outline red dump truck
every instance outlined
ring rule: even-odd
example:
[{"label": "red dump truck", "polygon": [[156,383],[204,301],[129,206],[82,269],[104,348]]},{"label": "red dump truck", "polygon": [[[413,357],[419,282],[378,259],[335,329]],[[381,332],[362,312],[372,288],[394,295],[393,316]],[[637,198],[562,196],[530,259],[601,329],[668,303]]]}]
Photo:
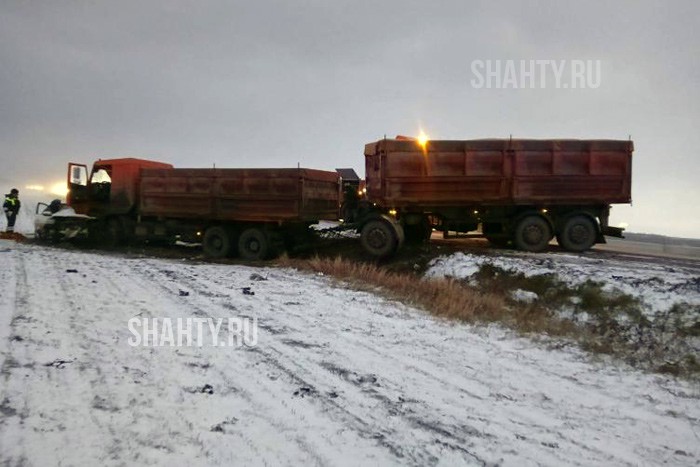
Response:
[{"label": "red dump truck", "polygon": [[567,140],[495,139],[421,142],[402,137],[369,143],[365,147],[366,176],[364,194],[358,194],[359,183],[341,183],[338,173],[309,169],[175,169],[171,164],[132,158],[95,161],[91,171],[83,164],[70,163],[68,173],[68,203],[71,215],[46,209],[51,218],[41,227],[41,235],[50,238],[69,232],[71,236],[86,232],[100,243],[109,245],[132,239],[171,242],[175,239],[202,243],[206,255],[218,257],[238,254],[245,259],[263,259],[276,254],[280,249],[308,239],[309,226],[321,220],[337,220],[340,216],[345,222],[336,229],[356,230],[365,249],[376,257],[391,256],[406,241],[424,241],[435,231],[463,233],[479,231],[495,245],[513,245],[525,251],[542,251],[554,237],[563,248],[572,251],[584,251],[607,236],[622,236],[622,230],[608,225],[611,204],[631,202],[632,141],[609,140]]},{"label": "red dump truck", "polygon": [[[605,242],[604,235],[621,236],[623,230],[607,225],[612,203],[631,203],[632,141],[608,140],[568,140],[494,139],[451,141],[432,140],[422,143],[413,139],[400,138],[382,140],[365,145],[366,177],[366,203],[364,209],[389,213],[400,222],[407,241],[426,240],[434,229],[447,233],[481,231],[488,240],[497,245],[512,243],[521,250],[542,251],[555,236],[561,247],[571,251],[585,251],[597,242]],[[374,223],[372,232],[363,232],[363,245],[377,255],[390,254],[401,241],[393,227]]]},{"label": "red dump truck", "polygon": [[[90,171],[85,164],[70,163],[68,170],[68,204],[78,216],[63,216],[66,223],[81,222],[89,234],[103,244],[114,244],[133,239],[172,242],[176,237],[184,241],[201,242],[207,256],[220,257],[237,254],[246,259],[263,259],[274,255],[282,244],[298,235],[304,235],[310,225],[321,220],[337,220],[340,201],[339,177],[337,173],[303,168],[281,169],[176,169],[170,164],[134,158],[97,160]],[[61,217],[54,217],[59,224],[49,228],[60,229]]]}]

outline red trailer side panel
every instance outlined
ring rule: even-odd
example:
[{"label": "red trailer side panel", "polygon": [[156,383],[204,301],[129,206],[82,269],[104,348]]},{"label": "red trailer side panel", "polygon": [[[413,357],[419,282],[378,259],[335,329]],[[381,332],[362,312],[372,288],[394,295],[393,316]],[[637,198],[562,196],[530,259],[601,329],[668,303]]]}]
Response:
[{"label": "red trailer side panel", "polygon": [[365,147],[367,190],[369,200],[387,207],[438,206],[532,204],[628,203],[631,199],[631,157],[633,146],[631,141],[595,140],[495,140],[429,141],[424,149],[416,141],[394,140],[380,140]]},{"label": "red trailer side panel", "polygon": [[141,174],[140,213],[144,216],[191,219],[208,219],[222,221],[255,222],[293,222],[337,219],[340,200],[339,179],[337,173],[307,169],[172,169],[168,170],[143,170]]}]

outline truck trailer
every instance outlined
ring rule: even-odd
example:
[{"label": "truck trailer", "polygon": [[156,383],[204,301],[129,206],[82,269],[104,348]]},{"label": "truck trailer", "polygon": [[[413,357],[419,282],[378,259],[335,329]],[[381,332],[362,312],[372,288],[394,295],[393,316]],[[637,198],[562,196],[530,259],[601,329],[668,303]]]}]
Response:
[{"label": "truck trailer", "polygon": [[[409,138],[378,140],[365,146],[366,180],[366,207],[393,215],[400,223],[407,241],[420,241],[428,239],[433,231],[468,233],[480,230],[489,241],[500,246],[511,244],[524,251],[542,251],[554,237],[564,249],[577,252],[585,251],[596,243],[605,243],[605,235],[622,237],[622,230],[608,225],[611,203],[631,203],[631,181],[633,142],[624,140],[544,140],[526,139],[432,140],[422,142]],[[391,238],[391,229],[375,229],[374,235],[365,235],[375,243],[364,245],[378,254],[393,250],[397,240]]]},{"label": "truck trailer", "polygon": [[322,220],[344,220],[337,230],[356,230],[366,251],[377,258],[391,256],[407,241],[418,242],[428,240],[434,230],[445,235],[479,232],[493,244],[535,252],[544,250],[554,238],[566,250],[580,252],[605,241],[605,236],[622,237],[622,229],[609,226],[611,204],[631,203],[632,141],[617,140],[527,139],[428,140],[399,137],[376,141],[365,146],[365,181],[343,183],[339,173],[312,169],[180,169],[166,163],[132,158],[97,160],[90,171],[85,164],[70,163],[68,169],[68,203],[70,215],[57,211],[41,229],[41,237],[52,238],[68,232],[73,236],[86,233],[100,244],[108,246],[135,239],[170,243],[177,239],[201,244],[208,257],[239,255],[246,259],[264,259],[309,238],[309,226]]}]

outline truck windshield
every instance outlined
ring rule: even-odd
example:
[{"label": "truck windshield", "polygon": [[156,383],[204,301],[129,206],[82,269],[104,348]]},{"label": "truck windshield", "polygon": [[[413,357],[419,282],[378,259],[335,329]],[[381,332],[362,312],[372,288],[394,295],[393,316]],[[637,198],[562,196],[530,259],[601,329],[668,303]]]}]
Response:
[{"label": "truck windshield", "polygon": [[91,179],[91,183],[95,184],[96,183],[111,183],[111,178],[109,174],[105,168],[101,168],[93,172]]}]

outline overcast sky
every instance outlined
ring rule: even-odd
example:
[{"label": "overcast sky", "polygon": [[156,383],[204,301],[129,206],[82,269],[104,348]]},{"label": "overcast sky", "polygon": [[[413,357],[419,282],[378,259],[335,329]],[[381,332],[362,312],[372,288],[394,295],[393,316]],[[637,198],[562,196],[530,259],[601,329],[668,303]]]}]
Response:
[{"label": "overcast sky", "polygon": [[[633,207],[614,207],[611,223],[627,222],[631,231],[700,237],[700,91],[700,3],[696,1],[537,2],[401,1],[116,1],[0,1],[0,190],[35,184],[48,185],[64,179],[67,161],[91,162],[98,158],[134,156],[166,161],[181,167],[302,166],[319,168],[352,167],[364,174],[363,144],[395,134],[416,135],[420,126],[435,140],[500,137],[627,139],[630,134],[635,142]],[[556,87],[551,72],[544,87],[533,89],[475,88],[473,60],[566,60],[600,60],[600,86],[583,89]]]}]

